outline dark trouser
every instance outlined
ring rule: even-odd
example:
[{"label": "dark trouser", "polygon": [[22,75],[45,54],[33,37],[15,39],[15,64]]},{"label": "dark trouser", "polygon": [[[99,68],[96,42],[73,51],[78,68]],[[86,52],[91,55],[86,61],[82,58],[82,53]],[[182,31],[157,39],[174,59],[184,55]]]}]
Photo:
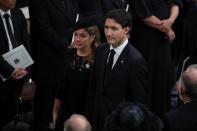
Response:
[{"label": "dark trouser", "polygon": [[58,84],[44,83],[36,83],[35,101],[34,102],[34,120],[33,124],[34,128],[35,131],[44,131],[49,129],[49,123],[52,122],[52,112],[54,101],[55,95],[56,89],[57,91]]},{"label": "dark trouser", "polygon": [[19,97],[20,92],[22,85],[22,81],[18,81],[8,80],[4,82],[0,80],[0,107],[1,105],[0,112],[0,131],[4,125],[5,125],[13,119],[16,113],[16,104],[17,100]]}]

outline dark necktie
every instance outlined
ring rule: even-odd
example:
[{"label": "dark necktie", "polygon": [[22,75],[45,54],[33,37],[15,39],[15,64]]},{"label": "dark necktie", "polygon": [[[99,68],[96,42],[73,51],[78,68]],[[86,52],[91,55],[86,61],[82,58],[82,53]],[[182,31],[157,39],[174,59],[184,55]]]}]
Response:
[{"label": "dark necktie", "polygon": [[10,25],[9,19],[10,15],[8,14],[4,14],[4,16],[6,23],[8,34],[10,38],[13,48],[15,48],[17,46],[15,36],[14,38],[14,34],[11,28],[11,23]]},{"label": "dark necktie", "polygon": [[107,67],[110,71],[112,68],[113,63],[114,59],[114,56],[115,52],[113,48],[111,51],[110,49],[110,53],[107,64]]},{"label": "dark necktie", "polygon": [[111,77],[111,72],[114,59],[115,50],[114,52],[113,48],[111,51],[110,49],[110,52],[106,66],[105,71],[104,81],[104,85],[110,81]]}]

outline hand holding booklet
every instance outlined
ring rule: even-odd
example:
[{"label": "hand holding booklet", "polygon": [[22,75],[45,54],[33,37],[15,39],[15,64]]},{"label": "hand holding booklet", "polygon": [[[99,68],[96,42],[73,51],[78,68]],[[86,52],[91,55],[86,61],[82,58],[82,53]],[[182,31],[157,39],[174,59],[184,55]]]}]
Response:
[{"label": "hand holding booklet", "polygon": [[11,65],[15,68],[21,67],[19,68],[25,68],[33,64],[34,63],[32,59],[27,51],[23,45],[21,45],[8,52],[2,55],[5,60]]},{"label": "hand holding booklet", "polygon": [[[34,62],[29,54],[23,45],[21,45],[17,47],[2,55],[2,56],[4,59],[5,60],[11,65],[15,68],[25,68],[33,64]],[[0,76],[2,77],[1,73]]]}]

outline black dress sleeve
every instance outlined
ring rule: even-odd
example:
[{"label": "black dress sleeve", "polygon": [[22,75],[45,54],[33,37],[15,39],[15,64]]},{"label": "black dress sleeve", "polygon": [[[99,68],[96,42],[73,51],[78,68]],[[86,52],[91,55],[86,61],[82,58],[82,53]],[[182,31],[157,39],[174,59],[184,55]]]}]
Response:
[{"label": "black dress sleeve", "polygon": [[149,1],[151,0],[132,0],[131,4],[131,8],[133,8],[136,16],[140,18],[145,18],[151,16],[153,14],[151,10],[151,5]]},{"label": "black dress sleeve", "polygon": [[60,83],[57,90],[56,94],[55,98],[56,96],[56,99],[58,99],[62,101],[64,100],[66,92],[68,81],[69,74],[68,73],[69,68],[69,64],[73,58],[74,54],[76,53],[76,49],[70,48],[69,47],[65,53],[66,58],[65,63],[65,69],[64,67],[65,72],[64,77],[61,81],[60,79]]},{"label": "black dress sleeve", "polygon": [[65,88],[64,86],[59,86],[57,91],[56,94],[55,98],[62,101],[64,100],[64,96]]}]

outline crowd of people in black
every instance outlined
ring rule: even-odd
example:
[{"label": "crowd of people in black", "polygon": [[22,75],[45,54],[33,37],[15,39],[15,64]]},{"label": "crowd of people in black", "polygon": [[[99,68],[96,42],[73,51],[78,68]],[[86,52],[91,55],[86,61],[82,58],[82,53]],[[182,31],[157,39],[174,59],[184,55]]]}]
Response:
[{"label": "crowd of people in black", "polygon": [[[197,24],[197,0],[0,0],[0,103],[1,107],[0,112],[0,130],[7,130],[6,126],[14,119],[18,109],[17,104],[24,83],[31,78],[37,86],[33,100],[33,118],[28,129],[34,131],[47,131],[52,130],[61,131],[65,130],[76,131],[120,131],[151,130],[155,131],[168,130],[176,131],[185,130],[197,130],[195,114],[197,114],[196,108],[197,92]],[[34,61],[33,65],[26,67],[15,67],[2,56],[6,53],[21,45],[25,45],[24,46]],[[171,105],[171,90],[176,87],[179,97],[176,109],[172,110]],[[20,7],[28,6],[30,18],[30,26],[28,29],[26,21]]]}]

